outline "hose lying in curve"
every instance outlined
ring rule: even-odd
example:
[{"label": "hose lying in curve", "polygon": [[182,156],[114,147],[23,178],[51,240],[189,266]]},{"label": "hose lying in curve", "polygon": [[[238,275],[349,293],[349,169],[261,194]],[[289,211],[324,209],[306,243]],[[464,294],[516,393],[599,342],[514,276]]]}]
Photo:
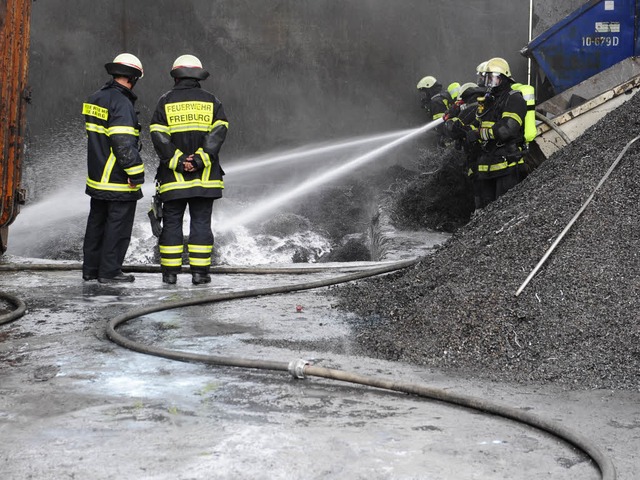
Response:
[{"label": "hose lying in curve", "polygon": [[[337,271],[344,272],[374,269],[380,264],[376,261],[376,265],[329,266],[299,267],[231,267],[217,266],[211,268],[210,273],[215,274],[247,274],[262,275],[285,274],[299,274],[320,273],[330,271]],[[54,263],[50,264],[40,263],[27,263],[23,264],[11,263],[0,263],[0,271],[10,272],[29,271],[73,271],[82,269],[82,263]],[[0,299],[4,299],[18,308],[10,313],[0,315],[0,325],[9,323],[23,316],[26,311],[26,306],[22,300],[10,294],[0,291]],[[160,273],[162,268],[158,265],[142,264],[123,265],[122,272],[133,273]],[[182,267],[182,273],[190,272],[189,267]]]},{"label": "hose lying in curve", "polygon": [[19,298],[5,292],[0,292],[0,299],[4,300],[9,303],[16,307],[16,309],[12,311],[5,314],[0,315],[0,325],[2,325],[13,321],[23,316],[26,311],[26,304]]},{"label": "hose lying in curve", "polygon": [[555,422],[544,419],[526,411],[470,396],[455,393],[436,388],[384,379],[363,376],[343,371],[313,366],[304,360],[296,360],[288,362],[251,359],[236,357],[207,355],[173,350],[141,344],[117,332],[117,327],[130,320],[161,311],[201,304],[268,295],[288,293],[333,285],[391,272],[414,265],[418,260],[408,260],[365,271],[318,281],[284,286],[256,289],[212,295],[166,303],[155,306],[132,310],[110,320],[106,328],[106,335],[113,342],[125,348],[141,353],[184,362],[204,363],[204,364],[290,372],[296,379],[312,376],[352,383],[404,393],[457,405],[523,423],[552,435],[579,449],[592,459],[600,470],[602,480],[616,480],[616,474],[612,461],[589,439]]}]

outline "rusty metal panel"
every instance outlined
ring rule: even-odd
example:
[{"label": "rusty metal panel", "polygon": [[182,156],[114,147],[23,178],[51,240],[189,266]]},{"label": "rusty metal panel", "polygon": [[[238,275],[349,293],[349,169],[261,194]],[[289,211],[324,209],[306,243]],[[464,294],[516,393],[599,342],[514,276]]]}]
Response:
[{"label": "rusty metal panel", "polygon": [[0,0],[0,57],[2,61],[0,69],[0,179],[1,185],[0,210],[0,229],[1,253],[6,250],[8,226],[14,221],[19,211],[19,205],[24,202],[24,192],[21,187],[21,174],[24,151],[24,141],[26,121],[26,105],[30,97],[27,84],[30,30],[31,0]]}]

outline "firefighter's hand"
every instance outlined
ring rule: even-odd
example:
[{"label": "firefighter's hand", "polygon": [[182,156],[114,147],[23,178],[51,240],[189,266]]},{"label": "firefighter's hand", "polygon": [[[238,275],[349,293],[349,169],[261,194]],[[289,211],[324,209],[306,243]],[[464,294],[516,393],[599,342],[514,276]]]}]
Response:
[{"label": "firefighter's hand", "polygon": [[185,160],[183,164],[183,170],[186,172],[191,172],[195,171],[195,167],[193,163],[194,158],[194,154],[190,154]]},{"label": "firefighter's hand", "polygon": [[132,183],[131,179],[129,177],[127,180],[129,188],[132,188],[133,189],[137,187],[137,184]]},{"label": "firefighter's hand", "polygon": [[472,144],[476,142],[480,139],[480,135],[478,130],[474,129],[470,129],[466,134],[466,141],[468,144]]},{"label": "firefighter's hand", "polygon": [[457,101],[448,109],[444,115],[444,117],[445,121],[451,118],[454,118],[459,116],[461,110],[460,105]]}]

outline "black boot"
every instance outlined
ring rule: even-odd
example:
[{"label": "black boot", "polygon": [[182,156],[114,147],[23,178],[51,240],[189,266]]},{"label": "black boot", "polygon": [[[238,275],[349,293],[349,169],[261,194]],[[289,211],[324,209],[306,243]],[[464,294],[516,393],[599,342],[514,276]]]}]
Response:
[{"label": "black boot", "polygon": [[114,276],[116,277],[99,277],[98,280],[101,283],[129,283],[134,281],[135,277],[132,275],[127,275],[120,273],[121,274]]},{"label": "black boot", "polygon": [[173,273],[163,273],[162,275],[162,279],[163,283],[172,284],[176,284],[177,280],[177,274]]},{"label": "black boot", "polygon": [[199,273],[197,272],[192,274],[192,283],[195,285],[210,283],[211,282],[211,278],[209,274],[207,273]]}]

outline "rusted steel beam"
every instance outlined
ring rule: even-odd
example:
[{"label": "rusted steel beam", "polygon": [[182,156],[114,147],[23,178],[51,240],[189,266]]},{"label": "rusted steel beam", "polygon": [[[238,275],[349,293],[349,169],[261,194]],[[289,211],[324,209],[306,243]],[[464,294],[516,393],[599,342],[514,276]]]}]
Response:
[{"label": "rusted steel beam", "polygon": [[24,203],[24,191],[21,187],[21,178],[26,122],[26,106],[30,97],[27,84],[30,32],[31,0],[0,0],[0,56],[2,63],[0,70],[0,183],[1,190],[0,203],[0,251],[5,252],[7,245],[7,228],[15,219],[19,211],[19,205]]}]

